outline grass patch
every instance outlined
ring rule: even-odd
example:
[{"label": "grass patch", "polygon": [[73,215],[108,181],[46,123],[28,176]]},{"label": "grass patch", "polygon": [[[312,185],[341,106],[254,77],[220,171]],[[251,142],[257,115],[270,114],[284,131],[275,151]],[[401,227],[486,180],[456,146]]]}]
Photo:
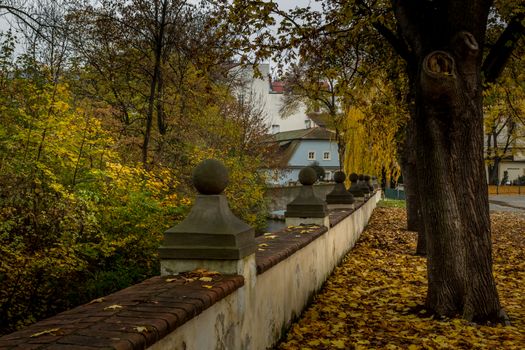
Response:
[{"label": "grass patch", "polygon": [[406,208],[406,201],[404,200],[386,199],[382,199],[384,200],[379,201],[377,206],[379,207],[392,208]]}]

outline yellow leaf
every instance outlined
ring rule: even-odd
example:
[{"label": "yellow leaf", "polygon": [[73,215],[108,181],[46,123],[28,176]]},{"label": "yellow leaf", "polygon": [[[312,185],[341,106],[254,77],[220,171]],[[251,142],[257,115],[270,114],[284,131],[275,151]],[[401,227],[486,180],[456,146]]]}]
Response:
[{"label": "yellow leaf", "polygon": [[59,328],[52,328],[54,329],[50,329],[46,330],[33,334],[30,336],[31,338],[49,334],[54,335],[55,335],[54,333],[59,331],[61,329]]},{"label": "yellow leaf", "polygon": [[210,277],[202,277],[198,279],[201,281],[206,282],[210,282],[214,279]]},{"label": "yellow leaf", "polygon": [[211,285],[202,285],[202,287],[209,289],[213,288],[213,286]]},{"label": "yellow leaf", "polygon": [[265,243],[262,243],[257,246],[261,247],[268,247],[269,245]]},{"label": "yellow leaf", "polygon": [[136,331],[140,333],[148,333],[151,331],[146,327],[148,326],[135,326],[137,327],[132,328]]},{"label": "yellow leaf", "polygon": [[316,339],[309,341],[308,344],[310,346],[318,346],[320,345],[320,341]]},{"label": "yellow leaf", "polygon": [[104,308],[104,310],[117,310],[123,308],[121,305],[115,304],[113,305],[111,305]]},{"label": "yellow leaf", "polygon": [[335,348],[340,349],[346,349],[346,346],[344,341],[342,340],[332,340],[331,343]]},{"label": "yellow leaf", "polygon": [[447,338],[443,336],[439,335],[437,336],[432,340],[434,341],[440,345],[446,345],[447,341]]},{"label": "yellow leaf", "polygon": [[104,301],[104,298],[99,298],[95,299],[88,303],[91,304],[96,303],[100,303]]}]

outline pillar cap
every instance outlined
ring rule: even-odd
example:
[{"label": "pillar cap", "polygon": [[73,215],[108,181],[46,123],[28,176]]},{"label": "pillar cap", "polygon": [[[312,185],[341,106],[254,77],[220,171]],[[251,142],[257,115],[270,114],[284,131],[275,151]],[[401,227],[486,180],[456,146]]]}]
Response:
[{"label": "pillar cap", "polygon": [[254,253],[256,247],[253,228],[235,216],[230,209],[226,197],[222,193],[229,181],[227,168],[220,161],[212,159],[207,159],[200,163],[193,172],[193,182],[196,188],[201,194],[197,196],[194,204],[188,216],[181,222],[164,233],[164,239],[159,251],[160,260],[194,259],[205,260],[237,260]]},{"label": "pillar cap", "polygon": [[196,166],[192,175],[192,183],[199,193],[206,195],[217,195],[223,192],[229,182],[229,177],[228,170],[221,161],[213,159],[206,159]]}]

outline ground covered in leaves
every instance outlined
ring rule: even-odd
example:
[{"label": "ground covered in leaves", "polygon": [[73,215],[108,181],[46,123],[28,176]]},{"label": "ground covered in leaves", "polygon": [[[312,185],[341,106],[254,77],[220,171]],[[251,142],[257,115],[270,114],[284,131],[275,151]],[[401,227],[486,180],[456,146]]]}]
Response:
[{"label": "ground covered in leaves", "polygon": [[482,349],[525,349],[525,215],[513,213],[491,213],[492,221],[494,249],[494,269],[501,301],[512,321],[512,327],[493,327],[476,325],[461,319],[440,320],[415,314],[412,310],[418,306],[423,305],[427,286],[426,277],[426,259],[413,255],[416,245],[416,233],[406,231],[405,209],[377,207],[366,230],[355,247],[334,272],[312,304],[292,327],[282,343],[278,344],[277,349]]}]

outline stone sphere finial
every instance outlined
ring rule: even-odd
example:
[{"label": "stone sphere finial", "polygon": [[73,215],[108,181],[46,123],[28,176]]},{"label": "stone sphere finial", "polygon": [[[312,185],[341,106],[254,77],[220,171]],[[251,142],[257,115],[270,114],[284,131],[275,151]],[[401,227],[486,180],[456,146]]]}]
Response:
[{"label": "stone sphere finial", "polygon": [[193,171],[192,180],[193,184],[199,193],[206,195],[218,195],[225,189],[229,181],[228,171],[222,162],[214,159],[207,159],[198,164]]},{"label": "stone sphere finial", "polygon": [[364,178],[364,180],[368,182],[370,180],[370,176],[369,175],[365,175]]},{"label": "stone sphere finial", "polygon": [[358,179],[358,175],[355,173],[351,173],[353,174],[350,174],[349,178],[352,183],[356,182]]},{"label": "stone sphere finial", "polygon": [[299,176],[299,182],[303,185],[313,185],[317,180],[317,174],[315,170],[313,168],[309,167],[305,167],[300,171]]},{"label": "stone sphere finial", "polygon": [[342,183],[344,182],[346,178],[346,174],[342,171],[336,171],[334,175],[334,181],[337,183]]},{"label": "stone sphere finial", "polygon": [[364,175],[363,174],[359,174],[358,177],[359,180],[362,181],[364,180]]}]

